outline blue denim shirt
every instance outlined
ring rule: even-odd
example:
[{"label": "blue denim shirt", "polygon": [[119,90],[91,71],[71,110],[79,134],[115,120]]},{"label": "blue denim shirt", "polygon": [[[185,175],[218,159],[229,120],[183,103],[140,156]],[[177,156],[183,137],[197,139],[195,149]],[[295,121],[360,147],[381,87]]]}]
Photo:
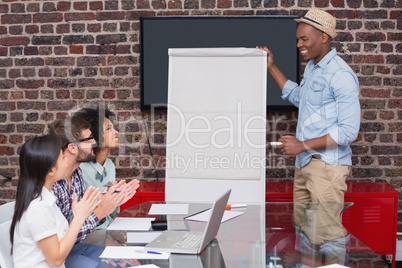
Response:
[{"label": "blue denim shirt", "polygon": [[329,134],[340,147],[333,149],[314,151],[305,151],[296,156],[296,167],[301,168],[310,162],[312,155],[319,154],[325,163],[336,165],[347,165],[351,166],[351,150],[349,144],[356,139],[359,131],[360,123],[359,85],[357,77],[352,70],[337,54],[335,47],[315,66],[313,60],[309,61],[305,69],[304,78],[299,85],[289,80],[286,83],[282,91],[282,98],[288,100],[299,108],[299,115],[296,133],[296,138],[303,141],[324,136]]}]

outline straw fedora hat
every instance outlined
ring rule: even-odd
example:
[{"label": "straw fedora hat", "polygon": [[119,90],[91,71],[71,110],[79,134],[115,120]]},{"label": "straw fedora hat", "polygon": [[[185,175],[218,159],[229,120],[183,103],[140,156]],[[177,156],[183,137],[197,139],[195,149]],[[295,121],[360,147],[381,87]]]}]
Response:
[{"label": "straw fedora hat", "polygon": [[326,12],[315,8],[311,8],[304,16],[299,19],[294,19],[299,23],[305,23],[310,25],[328,34],[330,37],[335,38],[337,35],[336,31],[335,33],[336,22],[335,18],[333,16]]}]

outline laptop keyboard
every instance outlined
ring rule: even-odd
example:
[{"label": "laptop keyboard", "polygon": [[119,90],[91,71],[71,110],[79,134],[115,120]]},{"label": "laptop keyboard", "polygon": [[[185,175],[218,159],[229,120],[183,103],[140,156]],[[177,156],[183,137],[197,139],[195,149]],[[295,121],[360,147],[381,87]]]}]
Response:
[{"label": "laptop keyboard", "polygon": [[174,244],[173,247],[178,248],[195,248],[199,247],[201,242],[202,242],[203,234],[200,234],[186,233],[183,238],[184,238],[183,240]]}]

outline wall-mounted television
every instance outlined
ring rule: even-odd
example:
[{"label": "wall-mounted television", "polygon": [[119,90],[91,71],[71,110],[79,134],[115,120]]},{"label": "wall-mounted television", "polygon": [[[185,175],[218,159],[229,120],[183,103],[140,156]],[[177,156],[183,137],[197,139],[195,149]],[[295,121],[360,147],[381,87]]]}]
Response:
[{"label": "wall-mounted television", "polygon": [[[299,54],[296,44],[296,34],[297,24],[294,20],[297,16],[162,16],[158,17],[141,17],[140,21],[141,51],[141,109],[164,108],[167,103],[168,79],[168,48],[197,48],[220,47],[239,47],[254,48],[258,46],[267,46],[274,54],[276,64],[289,79],[299,83]],[[291,103],[282,99],[280,90],[270,75],[267,75],[267,110],[286,109],[295,109]]]}]

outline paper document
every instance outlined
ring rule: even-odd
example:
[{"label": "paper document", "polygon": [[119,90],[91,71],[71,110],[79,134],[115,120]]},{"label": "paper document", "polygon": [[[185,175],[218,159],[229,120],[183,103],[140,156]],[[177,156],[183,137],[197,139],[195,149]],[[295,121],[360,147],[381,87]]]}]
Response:
[{"label": "paper document", "polygon": [[155,218],[135,218],[121,217],[117,217],[110,225],[107,229],[108,230],[117,230],[138,231],[148,231],[151,227],[151,221],[155,220]]},{"label": "paper document", "polygon": [[347,268],[347,266],[339,265],[341,264],[330,264],[332,265],[321,266],[317,268]]},{"label": "paper document", "polygon": [[162,252],[157,252],[147,253],[151,251],[147,251],[143,248],[145,247],[137,246],[128,246],[124,247],[114,246],[107,246],[101,255],[100,258],[123,259],[168,259],[170,255],[170,253]]},{"label": "paper document", "polygon": [[188,204],[152,204],[152,205],[148,214],[151,215],[174,215],[187,214],[188,212]]},{"label": "paper document", "polygon": [[127,243],[130,244],[146,244],[150,242],[160,235],[163,232],[128,232],[127,235]]},{"label": "paper document", "polygon": [[168,222],[167,220],[168,230],[178,230],[176,231],[183,230],[189,230],[189,228],[185,221],[183,220],[169,220]]},{"label": "paper document", "polygon": [[[186,218],[187,220],[198,221],[206,222],[209,220],[211,211],[210,209],[208,210],[195,215]],[[236,211],[225,211],[221,222],[224,222],[231,219],[241,215],[245,213],[244,212]]]},{"label": "paper document", "polygon": [[[144,264],[146,265],[135,266],[135,268],[140,268],[138,267],[145,268],[160,268],[160,267],[153,264]],[[127,267],[130,268],[134,268],[134,266],[132,267]]]}]

